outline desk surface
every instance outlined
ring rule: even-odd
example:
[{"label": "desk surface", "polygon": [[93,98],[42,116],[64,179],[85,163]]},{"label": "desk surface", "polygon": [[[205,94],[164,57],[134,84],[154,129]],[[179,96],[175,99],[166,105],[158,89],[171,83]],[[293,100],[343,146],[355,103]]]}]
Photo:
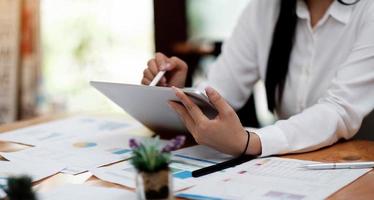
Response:
[{"label": "desk surface", "polygon": [[[309,153],[290,155],[283,156],[283,157],[308,160],[328,162],[351,161],[365,161],[374,160],[374,142],[353,140],[354,141],[343,142],[333,145],[333,146]],[[102,181],[92,176],[87,172],[82,174],[74,176],[60,173],[48,178],[35,183],[35,187],[39,190],[48,190],[57,186],[68,183],[81,184],[86,184],[100,186],[120,188],[126,188],[115,184]],[[331,196],[329,199],[374,199],[374,169],[352,183],[343,188]],[[40,123],[49,121],[55,119],[61,118],[64,116],[55,116],[53,117],[42,117],[10,124],[0,126],[0,132],[3,132]],[[15,151],[27,148],[29,147],[10,143],[0,142],[0,151]]]}]

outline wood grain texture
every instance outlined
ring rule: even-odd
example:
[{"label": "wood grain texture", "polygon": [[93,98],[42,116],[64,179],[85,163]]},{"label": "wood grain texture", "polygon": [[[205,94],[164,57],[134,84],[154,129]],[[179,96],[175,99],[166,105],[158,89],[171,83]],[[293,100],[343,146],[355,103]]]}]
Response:
[{"label": "wood grain texture", "polygon": [[[332,146],[321,149],[320,150],[307,153],[287,155],[281,157],[324,162],[336,162],[359,161],[374,161],[374,142],[371,141],[355,140],[349,141],[342,141]],[[35,183],[34,187],[38,190],[48,190],[57,186],[69,183],[80,184],[85,184],[108,187],[130,189],[116,184],[101,181],[87,172],[82,174],[74,176],[60,173]],[[352,183],[343,188],[332,195],[327,199],[356,199],[354,200],[366,199],[370,200],[374,199],[374,170],[372,170]],[[56,116],[41,117],[33,119],[0,126],[0,133],[24,127],[65,117],[70,115],[60,115]],[[0,142],[0,151],[16,151],[30,147],[27,146],[4,142]],[[141,135],[150,133],[145,130],[139,130]]]}]

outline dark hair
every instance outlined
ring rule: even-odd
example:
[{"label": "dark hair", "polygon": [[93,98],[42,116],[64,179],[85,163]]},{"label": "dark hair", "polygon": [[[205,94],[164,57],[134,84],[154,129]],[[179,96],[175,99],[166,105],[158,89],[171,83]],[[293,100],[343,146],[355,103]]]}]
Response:
[{"label": "dark hair", "polygon": [[[274,111],[277,102],[281,102],[286,76],[288,72],[288,67],[291,53],[294,41],[294,37],[295,33],[297,20],[296,11],[296,0],[281,0],[280,11],[279,16],[274,29],[273,37],[268,59],[266,77],[265,86],[267,95],[268,107],[270,111]],[[276,99],[276,91],[278,87],[278,99]]]},{"label": "dark hair", "polygon": [[[273,112],[274,112],[276,105],[281,103],[286,79],[287,76],[289,63],[294,41],[294,37],[297,23],[296,6],[297,0],[280,0],[280,11],[278,19],[275,25],[271,46],[268,59],[266,77],[265,84],[267,96],[268,105],[268,109]],[[352,2],[348,2],[345,0],[336,0],[340,3],[344,5],[351,5],[355,4],[361,0],[355,0]]]}]

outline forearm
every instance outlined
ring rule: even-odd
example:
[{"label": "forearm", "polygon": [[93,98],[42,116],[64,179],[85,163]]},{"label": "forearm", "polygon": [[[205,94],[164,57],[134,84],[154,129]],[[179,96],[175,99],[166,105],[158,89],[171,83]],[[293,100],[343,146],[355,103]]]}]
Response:
[{"label": "forearm", "polygon": [[344,110],[344,112],[338,112],[339,109],[333,106],[322,103],[311,107],[303,112],[292,117],[286,120],[280,120],[274,124],[260,129],[256,131],[260,138],[262,147],[261,156],[265,156],[289,153],[298,153],[312,151],[333,144],[341,138],[350,139],[358,129],[365,114],[358,114]]}]

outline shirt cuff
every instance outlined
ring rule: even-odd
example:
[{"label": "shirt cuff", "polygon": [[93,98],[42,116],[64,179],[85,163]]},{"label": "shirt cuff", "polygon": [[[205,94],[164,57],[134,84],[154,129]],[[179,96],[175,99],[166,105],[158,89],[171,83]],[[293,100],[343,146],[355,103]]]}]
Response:
[{"label": "shirt cuff", "polygon": [[256,130],[255,132],[259,137],[261,142],[262,150],[260,157],[263,157],[271,155],[286,153],[288,148],[288,143],[286,138],[285,135],[282,130],[278,127],[274,125],[272,125]]}]

